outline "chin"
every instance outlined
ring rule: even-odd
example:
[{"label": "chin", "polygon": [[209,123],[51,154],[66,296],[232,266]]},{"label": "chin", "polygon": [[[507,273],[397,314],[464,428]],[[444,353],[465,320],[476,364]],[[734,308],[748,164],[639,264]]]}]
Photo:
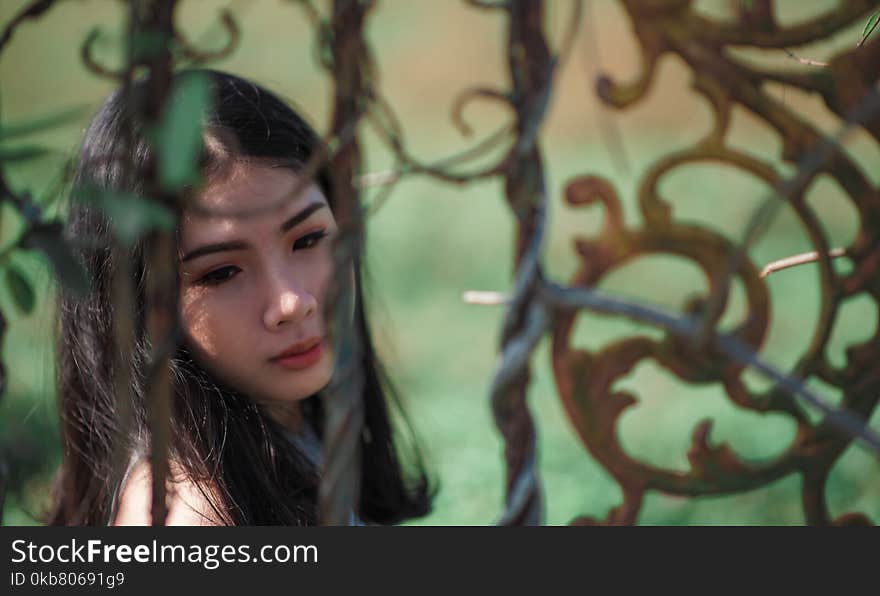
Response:
[{"label": "chin", "polygon": [[[294,373],[285,387],[288,391],[293,385],[296,389],[293,395],[292,401],[298,401],[309,397],[320,391],[328,386],[332,378],[333,371],[332,360],[328,362],[321,361],[309,369]],[[286,400],[291,400],[289,392],[281,391],[287,395]]]}]

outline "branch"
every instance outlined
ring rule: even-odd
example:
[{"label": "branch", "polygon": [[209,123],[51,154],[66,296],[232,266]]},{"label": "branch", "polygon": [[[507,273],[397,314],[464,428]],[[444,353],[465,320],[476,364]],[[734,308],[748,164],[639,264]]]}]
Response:
[{"label": "branch", "polygon": [[124,80],[127,75],[127,71],[116,71],[99,64],[92,54],[92,46],[98,40],[100,33],[100,29],[94,29],[89,34],[84,41],[80,50],[82,60],[87,69],[97,76],[117,81]]},{"label": "branch", "polygon": [[502,293],[493,291],[465,291],[462,296],[462,300],[467,304],[489,306],[495,306],[504,305],[509,302],[508,298]]},{"label": "branch", "polygon": [[830,64],[827,62],[819,61],[800,57],[795,54],[787,49],[783,49],[786,55],[801,64],[812,66],[825,67]]},{"label": "branch", "polygon": [[[810,252],[802,253],[774,261],[767,264],[762,270],[759,275],[760,278],[765,278],[775,272],[800,265],[818,261],[820,257],[820,253],[815,250]],[[842,248],[833,248],[826,254],[830,258],[837,258],[846,256],[846,251]]]},{"label": "branch", "polygon": [[[676,316],[653,307],[587,288],[567,288],[546,281],[538,289],[539,294],[550,307],[564,311],[586,308],[599,313],[622,316],[638,322],[652,324],[680,336],[693,339],[699,337],[701,323],[697,318]],[[801,380],[782,372],[764,361],[742,342],[732,335],[713,333],[709,339],[716,349],[742,364],[751,367],[776,383],[794,398],[798,398],[823,413],[830,424],[849,437],[859,439],[874,451],[880,454],[880,437],[864,422],[846,410],[833,407],[812,391]]]},{"label": "branch", "polygon": [[[402,149],[402,141],[397,140],[401,149],[397,156],[400,163],[394,169],[363,174],[354,183],[360,188],[364,188],[394,184],[406,175],[414,175],[423,174],[443,178],[450,182],[464,182],[500,172],[500,164],[494,164],[490,170],[468,174],[453,174],[447,171],[449,167],[478,157],[511,135],[514,127],[508,123],[474,146],[465,150],[427,164],[419,163]],[[385,135],[387,131],[379,130],[381,134]],[[448,179],[453,175],[455,180]]]},{"label": "branch", "polygon": [[509,122],[475,145],[460,152],[430,163],[425,163],[414,157],[407,151],[396,116],[387,101],[374,91],[374,105],[388,120],[387,124],[381,121],[377,113],[371,111],[369,121],[398,161],[397,167],[392,170],[374,175],[368,174],[356,182],[360,187],[395,183],[404,174],[418,174],[427,175],[450,183],[461,184],[496,175],[502,172],[508,161],[506,156],[492,165],[476,171],[459,173],[450,171],[450,167],[476,159],[510,136],[514,130],[514,124]]},{"label": "branch", "polygon": [[[637,322],[650,324],[664,329],[678,336],[693,339],[697,338],[701,325],[697,318],[677,316],[657,308],[593,289],[564,287],[544,280],[537,288],[538,297],[550,308],[562,311],[585,309],[604,314],[624,317]],[[846,410],[833,407],[812,391],[800,380],[784,373],[764,361],[739,339],[729,334],[713,334],[710,339],[716,348],[743,365],[751,367],[777,384],[794,398],[798,398],[823,413],[830,424],[849,437],[860,439],[870,448],[880,454],[880,437],[863,421]],[[509,298],[502,293],[469,291],[463,296],[468,304],[497,305],[509,302]]]}]

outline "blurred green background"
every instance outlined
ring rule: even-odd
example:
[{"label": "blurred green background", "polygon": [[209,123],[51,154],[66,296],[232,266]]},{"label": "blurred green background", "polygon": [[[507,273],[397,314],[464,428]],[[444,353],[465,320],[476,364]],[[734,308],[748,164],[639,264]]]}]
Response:
[{"label": "blurred green background", "polygon": [[[397,382],[441,487],[434,512],[417,524],[490,524],[502,511],[504,476],[502,448],[487,401],[502,315],[501,308],[465,305],[460,297],[465,290],[507,290],[510,286],[513,224],[498,179],[458,187],[414,176],[403,180],[369,223],[367,252],[373,279],[373,318],[377,344]],[[560,73],[542,138],[550,196],[550,230],[544,254],[545,269],[557,280],[566,281],[577,267],[571,239],[596,232],[602,219],[598,208],[570,210],[561,202],[561,188],[575,175],[593,173],[613,179],[624,200],[628,224],[639,224],[634,198],[641,175],[661,154],[693,144],[711,128],[710,109],[691,91],[689,70],[676,58],[664,58],[649,99],[623,113],[608,113],[595,100],[592,82],[598,71],[629,80],[639,71],[636,47],[627,18],[614,0],[595,0],[585,16],[573,53]],[[411,150],[426,161],[446,156],[491,133],[509,116],[495,104],[473,103],[465,113],[475,135],[466,140],[447,118],[456,94],[470,85],[505,87],[504,21],[498,12],[469,9],[462,0],[380,0],[367,26],[384,93],[402,121]],[[9,373],[8,389],[0,402],[0,445],[12,462],[15,488],[4,507],[5,524],[32,524],[44,505],[50,474],[59,461],[53,381],[51,281],[41,258],[19,252],[12,261],[26,269],[40,289],[40,307],[29,317],[16,314],[6,287],[0,288],[0,304],[10,320],[2,351]],[[117,65],[124,18],[122,3],[109,0],[65,0],[44,19],[21,26],[0,60],[0,106],[5,124],[79,105],[94,111],[113,85],[88,73],[79,60],[79,47],[90,31],[99,26],[98,59]],[[746,458],[765,458],[780,452],[793,437],[794,425],[784,417],[746,412],[730,404],[718,386],[688,387],[655,365],[644,362],[622,383],[641,400],[623,416],[620,429],[628,452],[646,462],[684,470],[692,428],[704,417],[714,419],[713,442],[727,441]],[[244,75],[282,94],[302,109],[320,131],[327,129],[332,88],[315,61],[315,38],[297,3],[279,0],[188,0],[181,2],[180,23],[189,38],[211,49],[224,43],[217,11],[228,6],[236,15],[244,33],[235,55],[212,66]],[[546,523],[563,525],[578,515],[602,516],[621,499],[619,487],[588,455],[571,428],[556,397],[546,338],[534,354],[530,404],[537,421],[540,472],[546,499]],[[735,240],[767,191],[757,181],[723,166],[710,165],[679,168],[661,187],[679,219],[701,223]],[[684,499],[648,494],[639,521],[644,524],[802,524],[798,477],[790,477],[758,491],[720,498]],[[771,276],[772,326],[762,356],[784,369],[794,365],[811,338],[818,309],[818,274],[812,265]],[[602,287],[675,309],[706,283],[695,266],[677,258],[644,257],[611,275]],[[857,509],[880,520],[880,463],[858,447],[851,447],[834,469],[827,494],[833,515]],[[17,189],[30,189],[47,204],[55,200],[62,161],[75,151],[87,117],[33,139],[54,150],[49,157],[6,171]],[[857,230],[857,214],[836,184],[823,178],[810,189],[809,201],[820,216],[832,246],[848,246]],[[812,248],[793,213],[785,208],[750,254],[757,265]],[[832,362],[842,364],[846,346],[870,337],[877,324],[877,310],[869,300],[855,300],[842,310],[828,348]],[[763,123],[738,109],[734,114],[731,144],[779,165],[780,139]],[[595,349],[616,338],[651,331],[626,322],[581,315],[573,344]],[[827,132],[840,125],[816,97],[769,84],[768,91]],[[859,131],[845,145],[875,185],[880,181],[877,146]],[[791,24],[834,6],[832,1],[788,0],[777,3],[780,21]],[[819,59],[857,42],[864,24],[857,24],[829,41],[799,49],[801,55]],[[374,133],[364,129],[367,171],[383,171],[393,163]],[[571,2],[548,2],[546,30],[557,43],[570,16]],[[621,131],[628,167],[614,160],[602,132],[611,121]],[[778,52],[740,52],[745,59],[803,69]],[[21,222],[4,206],[0,243],[13,242]],[[703,11],[729,18],[731,1],[696,2]],[[2,0],[0,18],[5,24],[26,1]],[[742,315],[742,295],[735,295],[727,315],[732,322]],[[810,384],[830,401],[839,398],[831,387]],[[748,375],[750,387],[767,387],[760,377]]]}]

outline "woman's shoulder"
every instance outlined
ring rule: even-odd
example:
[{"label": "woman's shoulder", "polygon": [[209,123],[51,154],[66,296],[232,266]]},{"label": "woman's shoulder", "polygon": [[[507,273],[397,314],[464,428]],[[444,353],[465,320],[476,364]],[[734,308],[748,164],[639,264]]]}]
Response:
[{"label": "woman's shoulder", "polygon": [[[166,504],[167,510],[166,525],[207,526],[225,525],[208,495],[212,495],[212,489],[194,482],[181,473],[178,467],[172,464],[166,487]],[[150,464],[145,457],[134,462],[125,479],[119,493],[117,510],[112,525],[124,526],[151,525],[152,485],[152,472]]]}]

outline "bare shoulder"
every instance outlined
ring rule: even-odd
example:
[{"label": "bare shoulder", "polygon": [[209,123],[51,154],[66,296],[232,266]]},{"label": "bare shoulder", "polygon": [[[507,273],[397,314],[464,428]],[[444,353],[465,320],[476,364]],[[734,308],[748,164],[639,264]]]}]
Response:
[{"label": "bare shoulder", "polygon": [[[185,478],[172,465],[172,478],[166,482],[166,504],[168,512],[165,525],[207,526],[225,525],[219,517],[205,494],[208,490]],[[149,462],[143,459],[134,464],[120,492],[117,513],[112,525],[123,526],[151,525],[152,474]]]}]

